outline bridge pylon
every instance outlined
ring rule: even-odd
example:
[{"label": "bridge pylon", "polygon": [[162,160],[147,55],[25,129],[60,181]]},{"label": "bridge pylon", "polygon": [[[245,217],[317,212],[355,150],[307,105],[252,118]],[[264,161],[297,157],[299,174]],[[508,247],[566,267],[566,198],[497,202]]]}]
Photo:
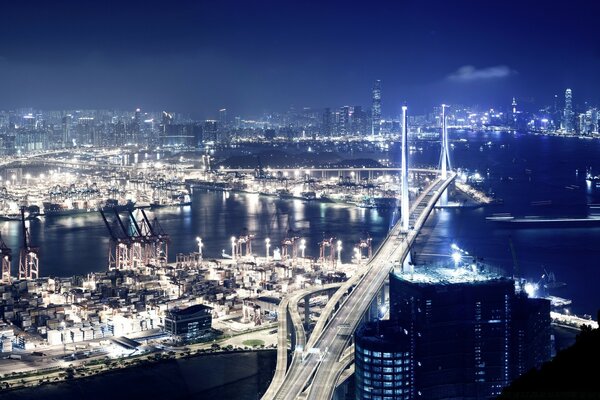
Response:
[{"label": "bridge pylon", "polygon": [[402,183],[401,184],[401,231],[408,232],[409,228],[410,209],[409,206],[408,169],[408,127],[407,106],[402,106],[402,119],[403,117],[402,130],[401,155]]},{"label": "bridge pylon", "polygon": [[[448,170],[452,169],[450,158],[448,139],[447,123],[447,119],[446,115],[445,110],[448,106],[442,103],[441,138],[441,144],[440,165],[441,175],[442,179],[447,179],[448,174]],[[448,201],[448,193],[446,189],[442,195],[440,199],[440,205],[447,205]]]},{"label": "bridge pylon", "polygon": [[448,106],[442,103],[442,119],[441,124],[442,128],[441,133],[441,143],[440,166],[442,179],[447,179],[447,171],[452,169],[451,164],[449,150],[447,124],[447,119],[446,115],[445,110]]}]

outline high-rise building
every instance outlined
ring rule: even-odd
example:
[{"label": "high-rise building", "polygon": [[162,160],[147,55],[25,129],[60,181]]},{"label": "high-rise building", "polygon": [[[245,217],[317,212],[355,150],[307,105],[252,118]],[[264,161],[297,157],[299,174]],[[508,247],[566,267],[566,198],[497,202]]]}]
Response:
[{"label": "high-rise building", "polygon": [[572,93],[571,89],[566,89],[565,94],[565,105],[564,109],[563,114],[562,128],[565,133],[574,133],[574,114],[572,104]]},{"label": "high-rise building", "polygon": [[372,101],[371,126],[371,134],[376,135],[380,134],[381,112],[381,85],[380,80],[376,80],[373,87],[372,94]]},{"label": "high-rise building", "polygon": [[68,114],[62,117],[62,146],[63,148],[72,146],[71,137],[71,131],[72,115]]},{"label": "high-rise building", "polygon": [[[550,304],[546,299],[528,299],[525,294],[516,292],[514,281],[491,271],[481,265],[452,266],[429,266],[390,274],[390,333],[383,333],[382,344],[376,350],[382,354],[410,353],[402,356],[403,375],[400,379],[384,377],[385,357],[381,356],[381,368],[372,358],[366,360],[376,366],[368,371],[357,362],[357,370],[364,374],[357,378],[357,399],[374,398],[373,390],[402,389],[402,399],[491,399],[522,372],[538,366],[550,358]],[[382,374],[368,382],[364,372]],[[368,347],[357,339],[357,345],[361,345],[361,356],[368,357],[363,351]],[[405,382],[411,382],[411,388],[406,388]],[[383,391],[376,396],[386,396]]]},{"label": "high-rise building", "polygon": [[324,136],[328,137],[332,136],[333,131],[332,114],[331,109],[329,108],[325,108],[323,112],[322,121],[322,128],[321,132],[322,136]]},{"label": "high-rise building", "polygon": [[219,110],[219,126],[223,128],[225,128],[226,127],[228,123],[227,118],[227,109],[223,108]]},{"label": "high-rise building", "polygon": [[513,97],[511,107],[510,119],[510,123],[513,128],[516,128],[517,126],[517,104],[516,99],[517,98]]},{"label": "high-rise building", "polygon": [[204,122],[203,129],[203,137],[205,142],[212,142],[213,144],[217,142],[219,138],[218,137],[218,125],[217,121],[213,120],[207,120]]},{"label": "high-rise building", "polygon": [[365,324],[358,328],[354,336],[355,340],[355,396],[356,400],[371,399],[411,399],[415,397],[414,388],[414,363],[412,359],[412,350],[408,331],[399,325],[396,321],[385,320]]},{"label": "high-rise building", "polygon": [[351,115],[351,130],[352,134],[358,135],[367,134],[367,114],[363,110],[361,106],[354,106]]},{"label": "high-rise building", "polygon": [[350,106],[344,106],[339,109],[338,126],[337,133],[342,136],[349,134],[350,130]]},{"label": "high-rise building", "polygon": [[160,142],[161,146],[166,147],[189,148],[197,148],[202,144],[203,138],[203,130],[201,125],[197,124],[193,124],[170,124],[165,126],[162,134],[160,137]]}]

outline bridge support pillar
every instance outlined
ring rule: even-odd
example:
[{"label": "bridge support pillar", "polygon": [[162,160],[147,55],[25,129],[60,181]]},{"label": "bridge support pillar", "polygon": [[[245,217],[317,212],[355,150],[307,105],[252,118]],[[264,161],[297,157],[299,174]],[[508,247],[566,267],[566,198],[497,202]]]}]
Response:
[{"label": "bridge support pillar", "polygon": [[333,395],[332,400],[343,400],[347,399],[348,395],[349,387],[349,379],[346,379],[345,381],[335,388]]},{"label": "bridge support pillar", "polygon": [[448,189],[447,189],[443,191],[438,202],[439,205],[442,206],[447,206],[448,204]]},{"label": "bridge support pillar", "polygon": [[308,295],[304,297],[304,323],[306,330],[310,325],[310,295]]},{"label": "bridge support pillar", "polygon": [[412,261],[412,256],[410,251],[409,251],[406,256],[402,263],[401,271],[398,272],[410,273],[414,271],[414,267]]},{"label": "bridge support pillar", "polygon": [[286,311],[287,328],[288,334],[288,338],[290,343],[290,347],[293,352],[295,350],[296,342],[296,332],[295,332],[293,324],[291,320],[291,316],[288,308]]},{"label": "bridge support pillar", "polygon": [[337,290],[338,289],[331,289],[327,291],[328,300],[330,300],[333,295],[334,295]]}]

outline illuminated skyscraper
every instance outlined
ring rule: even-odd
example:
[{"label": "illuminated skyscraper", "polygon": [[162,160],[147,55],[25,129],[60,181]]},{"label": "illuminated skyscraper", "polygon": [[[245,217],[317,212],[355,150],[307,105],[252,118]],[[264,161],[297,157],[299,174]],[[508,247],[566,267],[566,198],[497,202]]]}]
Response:
[{"label": "illuminated skyscraper", "polygon": [[[383,382],[380,389],[371,383],[370,391],[382,390],[377,394],[385,395],[386,385],[403,389],[403,399],[488,399],[498,395],[511,380],[532,368],[537,367],[550,358],[550,304],[549,300],[528,298],[524,293],[516,293],[514,280],[503,277],[481,265],[474,264],[456,267],[450,266],[426,266],[390,274],[390,319],[396,333],[389,340],[395,342],[393,347],[383,343],[375,350],[383,352],[409,352],[404,356],[401,384]],[[368,384],[357,377],[357,393]],[[381,372],[376,369],[367,372]]]},{"label": "illuminated skyscraper", "polygon": [[509,117],[509,125],[513,128],[517,128],[517,104],[516,99],[517,98],[513,97]]},{"label": "illuminated skyscraper", "polygon": [[332,113],[330,108],[325,108],[323,113],[322,120],[322,128],[321,132],[322,136],[328,137],[332,135],[333,128],[332,125],[333,125],[332,120]]},{"label": "illuminated skyscraper", "polygon": [[219,110],[219,126],[223,128],[227,126],[227,110],[224,108]]},{"label": "illuminated skyscraper", "polygon": [[63,148],[72,146],[71,139],[71,133],[72,115],[68,114],[62,117],[62,146]]},{"label": "illuminated skyscraper", "polygon": [[380,80],[376,80],[373,88],[372,95],[372,135],[376,135],[380,134],[381,112],[381,93]]},{"label": "illuminated skyscraper", "polygon": [[565,133],[574,133],[574,114],[572,106],[572,93],[571,89],[566,89],[565,94],[565,105],[564,109],[563,114],[562,128]]},{"label": "illuminated skyscraper", "polygon": [[338,133],[343,136],[347,135],[350,131],[350,107],[348,106],[344,106],[339,109],[338,129]]}]

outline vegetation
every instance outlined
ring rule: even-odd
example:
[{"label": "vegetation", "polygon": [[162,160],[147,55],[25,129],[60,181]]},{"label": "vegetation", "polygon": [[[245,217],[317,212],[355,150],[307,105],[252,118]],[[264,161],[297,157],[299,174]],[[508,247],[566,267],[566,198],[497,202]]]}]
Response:
[{"label": "vegetation", "polygon": [[253,347],[264,346],[265,343],[264,340],[256,339],[250,339],[242,342],[244,346]]}]

